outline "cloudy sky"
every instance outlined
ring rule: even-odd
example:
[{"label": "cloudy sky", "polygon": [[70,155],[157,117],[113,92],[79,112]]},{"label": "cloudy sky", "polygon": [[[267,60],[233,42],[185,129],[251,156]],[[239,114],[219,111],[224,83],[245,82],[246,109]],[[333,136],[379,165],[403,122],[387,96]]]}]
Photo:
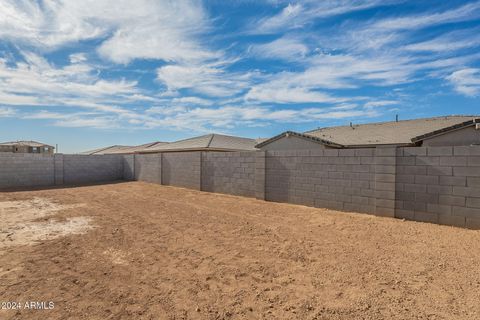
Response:
[{"label": "cloudy sky", "polygon": [[138,144],[154,141],[169,141],[213,132],[251,137],[268,137],[285,130],[303,131],[324,126],[392,120],[398,113],[401,119],[451,114],[480,114],[480,1],[323,0],[288,1],[276,0],[204,0],[114,0],[46,0],[42,1],[0,0],[0,141],[31,139],[59,145],[60,152],[75,152],[113,144]]}]

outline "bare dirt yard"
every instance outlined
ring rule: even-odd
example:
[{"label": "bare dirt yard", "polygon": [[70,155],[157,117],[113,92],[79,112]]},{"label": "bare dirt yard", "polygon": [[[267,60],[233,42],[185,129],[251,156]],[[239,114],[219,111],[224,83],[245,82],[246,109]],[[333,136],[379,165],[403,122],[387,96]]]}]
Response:
[{"label": "bare dirt yard", "polygon": [[[480,232],[449,227],[261,201],[253,199],[201,192],[138,182],[83,187],[0,193],[0,301],[5,308],[0,311],[0,319],[480,319]],[[43,301],[34,308],[25,308],[24,303]],[[6,310],[13,307],[5,302],[17,302],[21,307],[16,310]]]}]

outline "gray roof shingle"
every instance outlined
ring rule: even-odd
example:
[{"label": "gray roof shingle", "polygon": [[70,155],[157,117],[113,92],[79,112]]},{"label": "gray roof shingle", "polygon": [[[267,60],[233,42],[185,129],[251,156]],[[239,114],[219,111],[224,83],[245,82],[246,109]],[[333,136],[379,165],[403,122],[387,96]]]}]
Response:
[{"label": "gray roof shingle", "polygon": [[256,140],[252,139],[239,137],[216,134],[210,134],[177,141],[162,145],[156,146],[158,145],[148,147],[138,152],[155,152],[178,151],[210,150],[240,151],[251,151],[255,150]]},{"label": "gray roof shingle", "polygon": [[327,127],[305,132],[305,134],[330,141],[341,145],[348,146],[383,145],[395,144],[399,145],[406,144],[411,144],[413,138],[425,135],[429,133],[449,127],[478,118],[480,118],[480,116],[445,116],[438,117],[418,119],[376,123],[347,126]]},{"label": "gray roof shingle", "polygon": [[39,147],[49,147],[53,148],[53,146],[39,142],[35,141],[13,141],[9,142],[6,142],[0,143],[0,145],[7,146],[20,146]]},{"label": "gray roof shingle", "polygon": [[137,151],[139,151],[151,146],[155,146],[165,144],[167,144],[167,142],[152,142],[148,143],[136,146],[129,146],[115,145],[83,152],[81,154],[93,155],[112,154],[127,154],[134,153]]}]

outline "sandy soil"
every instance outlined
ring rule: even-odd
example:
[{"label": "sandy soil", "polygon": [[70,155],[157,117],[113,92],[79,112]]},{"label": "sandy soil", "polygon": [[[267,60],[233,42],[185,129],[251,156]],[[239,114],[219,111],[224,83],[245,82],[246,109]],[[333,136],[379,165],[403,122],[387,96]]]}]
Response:
[{"label": "sandy soil", "polygon": [[86,232],[91,227],[89,223],[91,219],[88,217],[78,217],[68,218],[63,221],[55,218],[51,219],[48,217],[60,211],[83,206],[85,204],[68,205],[58,204],[47,198],[34,197],[33,199],[0,202],[0,249],[6,247],[27,244],[31,244],[37,241],[53,239],[70,234],[78,234]]},{"label": "sandy soil", "polygon": [[[14,233],[9,241],[3,236],[0,248],[0,302],[15,301],[22,303],[30,301],[54,302],[54,308],[47,310],[0,310],[0,319],[441,319],[480,319],[480,232],[449,227],[290,205],[265,202],[247,198],[213,194],[137,182],[96,186],[21,192],[0,192],[0,230]],[[22,230],[37,230],[44,226],[63,223],[55,231],[29,237]],[[77,227],[69,226],[67,221],[82,220]],[[36,227],[21,229],[24,224]]]}]

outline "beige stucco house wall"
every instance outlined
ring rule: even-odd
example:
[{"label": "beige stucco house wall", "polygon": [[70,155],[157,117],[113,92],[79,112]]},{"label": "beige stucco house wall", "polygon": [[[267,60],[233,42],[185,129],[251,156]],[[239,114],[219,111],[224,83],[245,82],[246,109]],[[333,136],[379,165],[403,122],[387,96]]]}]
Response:
[{"label": "beige stucco house wall", "polygon": [[480,144],[480,129],[476,129],[475,126],[472,126],[457,130],[452,131],[423,140],[422,146],[468,146],[474,144]]},{"label": "beige stucco house wall", "polygon": [[49,154],[53,154],[54,152],[54,148],[49,146],[42,146],[36,147],[20,145],[2,145],[4,146],[0,146],[0,152],[24,153],[36,153]]},{"label": "beige stucco house wall", "polygon": [[325,149],[325,146],[319,143],[291,135],[291,136],[282,137],[260,148],[263,151],[272,151],[293,150],[314,150]]}]

